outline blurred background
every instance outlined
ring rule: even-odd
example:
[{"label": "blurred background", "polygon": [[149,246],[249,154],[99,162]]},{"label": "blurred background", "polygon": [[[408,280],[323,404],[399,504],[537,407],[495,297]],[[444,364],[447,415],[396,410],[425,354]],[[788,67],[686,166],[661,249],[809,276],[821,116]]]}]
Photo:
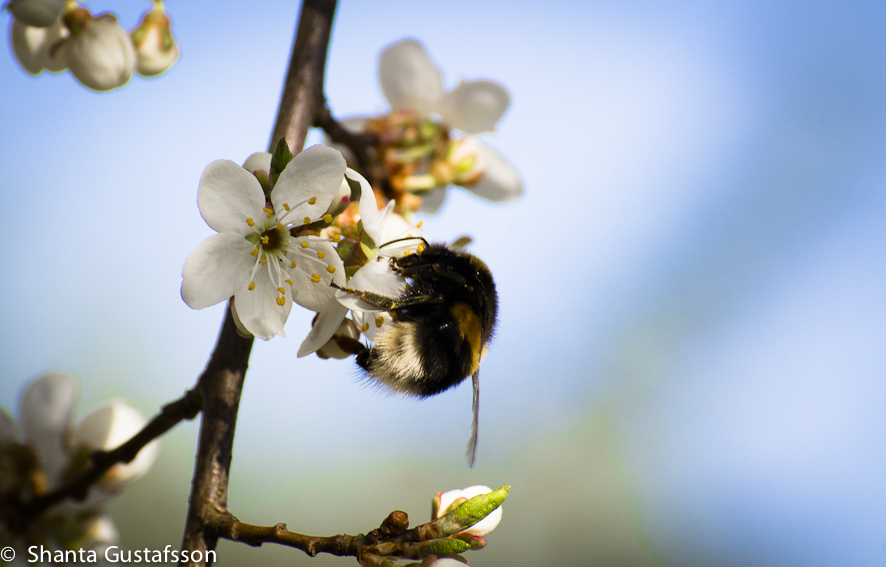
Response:
[{"label": "blurred background", "polygon": [[[431,239],[446,242],[466,233],[495,275],[501,299],[500,329],[482,370],[479,455],[475,470],[464,465],[472,396],[467,385],[422,402],[385,395],[362,382],[353,362],[294,357],[311,317],[294,309],[283,338],[255,344],[242,402],[232,469],[230,507],[242,520],[321,535],[369,531],[393,509],[407,510],[414,525],[428,518],[433,493],[477,484],[514,486],[488,548],[465,555],[472,566],[536,565],[869,567],[886,565],[886,162],[886,5],[881,2],[648,2],[373,2],[340,1],[326,70],[328,103],[339,118],[387,111],[377,80],[377,56],[387,46],[406,37],[420,39],[451,89],[461,79],[494,79],[509,88],[513,104],[495,132],[482,138],[514,164],[525,182],[525,197],[511,204],[488,203],[457,189],[423,228]],[[107,398],[124,397],[148,415],[192,386],[212,351],[224,306],[192,311],[180,299],[181,268],[188,254],[211,232],[199,215],[195,196],[202,169],[216,158],[239,161],[267,146],[293,38],[298,3],[170,2],[166,4],[183,55],[167,74],[103,95],[86,90],[66,74],[31,77],[18,67],[9,48],[0,55],[0,146],[7,165],[0,170],[0,254],[0,404],[15,415],[22,385],[53,368],[82,379],[81,415]],[[183,424],[166,436],[153,470],[111,506],[126,547],[180,545],[198,430],[197,422]],[[221,542],[218,564],[355,565],[355,561]],[[113,9],[129,29],[149,4],[93,1],[93,11]]]}]

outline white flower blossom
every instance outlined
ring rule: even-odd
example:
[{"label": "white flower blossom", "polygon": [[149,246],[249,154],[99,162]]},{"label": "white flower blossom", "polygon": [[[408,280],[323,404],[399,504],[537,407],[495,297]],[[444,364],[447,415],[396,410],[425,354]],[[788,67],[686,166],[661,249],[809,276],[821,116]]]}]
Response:
[{"label": "white flower blossom", "polygon": [[[346,286],[355,290],[371,292],[388,297],[395,297],[401,294],[406,285],[406,280],[390,268],[390,258],[414,252],[420,243],[421,233],[415,225],[411,225],[401,216],[393,212],[393,200],[380,212],[371,187],[367,180],[352,170],[348,170],[348,176],[361,184],[361,198],[358,205],[363,229],[375,245],[374,257],[356,271]],[[359,329],[371,340],[380,332],[385,323],[391,321],[390,314],[359,300],[355,295],[339,290],[335,295],[338,300],[338,305],[330,305],[329,309],[319,312],[311,331],[300,347],[297,357],[303,357],[316,351],[325,345],[335,333],[350,310]],[[409,237],[413,237],[388,246],[380,247],[393,241]]]},{"label": "white flower blossom", "polygon": [[68,36],[68,31],[59,18],[48,27],[38,27],[30,26],[13,17],[10,28],[10,36],[14,54],[20,65],[30,74],[36,75],[45,70],[52,72],[60,72],[66,68],[65,60],[60,51],[51,49],[60,41]]},{"label": "white flower blossom", "polygon": [[170,68],[179,56],[179,49],[172,36],[170,28],[170,21],[161,4],[144,14],[141,23],[132,31],[131,36],[137,56],[136,70],[140,75],[149,77],[158,75]]},{"label": "white flower blossom", "polygon": [[[283,328],[294,302],[319,313],[337,303],[330,283],[345,284],[344,266],[332,244],[325,239],[315,236],[292,236],[289,230],[322,220],[331,221],[331,215],[325,212],[341,186],[346,167],[345,162],[338,151],[322,146],[313,146],[295,156],[280,174],[267,204],[262,187],[255,174],[230,161],[220,160],[209,165],[202,176],[198,193],[198,205],[205,222],[219,233],[206,239],[188,258],[183,269],[182,298],[193,309],[200,309],[234,297],[235,311],[245,330],[266,341],[276,335],[285,336]],[[264,159],[255,158],[245,164],[251,167]]]},{"label": "white flower blossom", "polygon": [[65,20],[71,32],[63,46],[65,60],[69,69],[76,79],[86,87],[99,91],[108,91],[125,85],[130,79],[136,65],[136,53],[129,35],[112,17],[102,16],[94,19],[85,8],[76,8],[65,13]]},{"label": "white flower blossom", "polygon": [[[438,493],[435,498],[434,506],[436,511],[436,517],[431,519],[436,519],[445,515],[467,500],[476,496],[494,491],[490,488],[482,485],[475,485],[462,490],[453,490],[443,493]],[[495,529],[501,521],[502,515],[502,506],[499,506],[482,520],[464,531],[466,533],[481,537],[486,535]]]},{"label": "white flower blossom", "polygon": [[[42,494],[59,487],[71,474],[83,470],[86,452],[114,449],[142,429],[146,421],[140,413],[123,401],[114,401],[88,414],[77,424],[72,426],[80,391],[79,381],[71,375],[60,372],[50,372],[31,383],[25,391],[20,404],[18,426],[6,412],[0,410],[0,462],[20,460],[19,467],[0,467],[0,485],[12,492]],[[92,486],[86,498],[81,501],[67,500],[53,506],[39,525],[47,541],[62,549],[93,548],[116,542],[118,537],[112,522],[100,505],[147,471],[156,456],[159,442],[155,440],[143,448],[131,463],[115,465]],[[22,459],[23,452],[19,443],[32,453],[36,460]],[[25,471],[23,478],[16,476],[23,467]]]},{"label": "white flower blossom", "polygon": [[[488,80],[464,81],[452,91],[444,90],[441,72],[431,61],[423,47],[415,41],[405,40],[384,49],[379,60],[379,79],[383,93],[394,111],[411,112],[423,120],[437,114],[445,128],[455,128],[469,135],[450,141],[450,149],[445,156],[436,156],[430,171],[411,174],[401,181],[403,189],[420,194],[422,198],[421,211],[431,213],[436,212],[445,200],[447,184],[459,185],[488,200],[503,202],[517,199],[523,192],[522,180],[511,165],[494,150],[480,143],[473,135],[493,130],[509,105],[509,94],[500,84]],[[387,128],[395,128],[400,124],[396,118],[387,123],[359,117],[342,121],[343,126],[353,131],[372,130],[383,138],[387,137]],[[410,151],[407,147],[403,152],[405,157],[395,154],[394,160],[409,161]]]},{"label": "white flower blossom", "polygon": [[65,0],[11,0],[7,6],[10,12],[15,19],[28,26],[39,27],[47,27],[53,24],[57,19],[65,4]]}]

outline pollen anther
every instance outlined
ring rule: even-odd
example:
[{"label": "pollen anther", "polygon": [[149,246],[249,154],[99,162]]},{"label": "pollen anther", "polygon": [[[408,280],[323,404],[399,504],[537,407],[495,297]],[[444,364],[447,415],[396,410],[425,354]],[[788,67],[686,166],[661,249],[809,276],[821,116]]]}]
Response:
[{"label": "pollen anther", "polygon": [[333,218],[331,214],[327,213],[328,214],[324,214],[322,218],[327,224],[331,223]]},{"label": "pollen anther", "polygon": [[384,319],[380,316],[375,319],[375,324],[377,328],[380,328],[382,325],[384,321]]},{"label": "pollen anther", "polygon": [[321,282],[321,278],[320,274],[312,274],[311,278],[312,282],[317,283]]},{"label": "pollen anther", "polygon": [[325,257],[325,252],[321,250],[320,250],[318,251],[317,252],[317,257],[321,259]]},{"label": "pollen anther", "polygon": [[316,204],[317,200],[317,198],[315,195],[308,200],[308,204],[312,205]]},{"label": "pollen anther", "polygon": [[326,268],[329,273],[334,273],[336,269],[334,266],[330,265],[328,265],[327,268]]},{"label": "pollen anther", "polygon": [[250,291],[255,289],[255,282],[250,282],[248,288]]},{"label": "pollen anther", "polygon": [[304,249],[308,248],[309,246],[308,242],[305,240],[303,240],[300,244],[300,246]]},{"label": "pollen anther", "polygon": [[283,306],[285,303],[285,299],[284,297],[280,297],[276,299],[278,305]]},{"label": "pollen anther", "polygon": [[247,218],[246,221],[247,225],[251,227],[253,227],[255,224],[253,219],[251,218]]}]

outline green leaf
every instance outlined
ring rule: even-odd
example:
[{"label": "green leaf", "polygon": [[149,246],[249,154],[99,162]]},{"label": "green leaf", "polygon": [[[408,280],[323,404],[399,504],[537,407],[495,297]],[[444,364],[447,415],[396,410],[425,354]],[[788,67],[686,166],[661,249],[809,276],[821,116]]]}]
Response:
[{"label": "green leaf", "polygon": [[269,183],[271,190],[274,187],[280,174],[293,158],[291,151],[285,138],[279,139],[272,155],[269,176]]}]

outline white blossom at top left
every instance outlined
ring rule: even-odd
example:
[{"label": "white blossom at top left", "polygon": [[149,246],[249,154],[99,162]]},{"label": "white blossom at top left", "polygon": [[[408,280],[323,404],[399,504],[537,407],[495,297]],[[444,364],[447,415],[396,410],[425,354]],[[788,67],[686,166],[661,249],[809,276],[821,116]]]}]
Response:
[{"label": "white blossom at top left", "polygon": [[345,181],[346,164],[339,151],[323,146],[313,146],[295,156],[280,173],[267,200],[259,178],[269,179],[268,171],[252,171],[224,159],[211,163],[203,173],[198,192],[198,205],[202,216],[209,226],[218,232],[201,243],[186,261],[183,270],[182,297],[191,308],[200,309],[234,297],[235,312],[243,329],[266,341],[276,335],[285,336],[283,328],[294,302],[316,312],[327,311],[336,301],[332,281],[341,286],[345,284],[344,266],[331,242],[317,235],[309,227],[331,223],[332,218],[327,211]]}]

